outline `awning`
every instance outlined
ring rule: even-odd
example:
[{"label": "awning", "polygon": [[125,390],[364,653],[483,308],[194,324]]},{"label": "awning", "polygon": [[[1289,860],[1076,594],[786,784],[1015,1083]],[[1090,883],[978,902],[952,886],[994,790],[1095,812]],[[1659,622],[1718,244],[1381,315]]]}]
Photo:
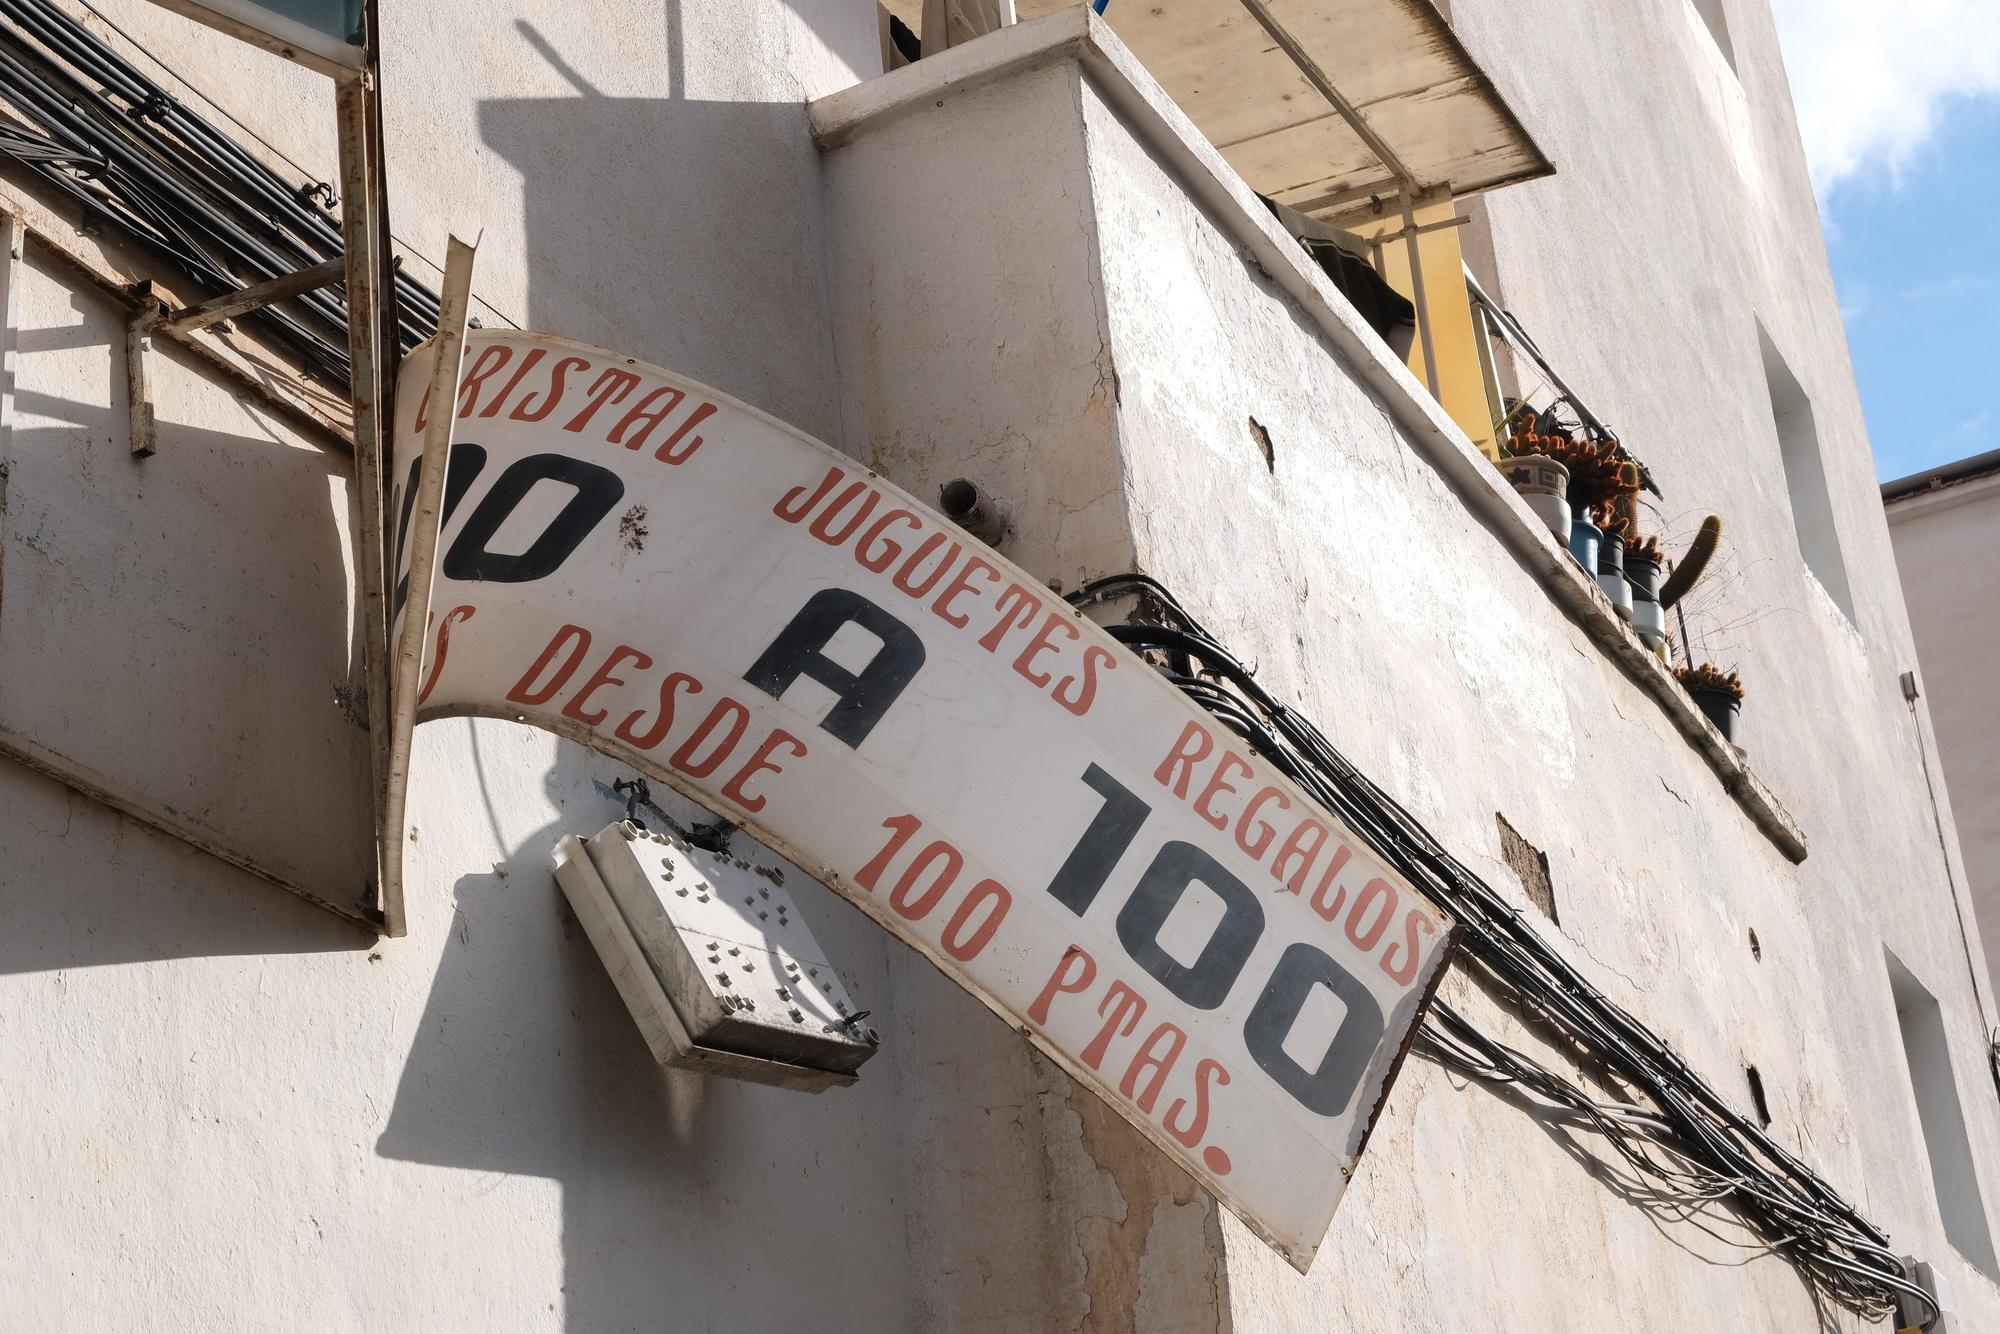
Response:
[{"label": "awning", "polygon": [[[1430,0],[1110,0],[1103,17],[1164,89],[1254,189],[1313,216],[1332,219],[1372,212],[1371,197],[1393,206],[1403,181],[1415,197],[1443,190],[1460,197],[1553,173],[1553,166]],[[1069,7],[1075,0],[1016,0],[1021,19]],[[893,0],[888,7],[916,28],[921,24],[922,0]]]}]

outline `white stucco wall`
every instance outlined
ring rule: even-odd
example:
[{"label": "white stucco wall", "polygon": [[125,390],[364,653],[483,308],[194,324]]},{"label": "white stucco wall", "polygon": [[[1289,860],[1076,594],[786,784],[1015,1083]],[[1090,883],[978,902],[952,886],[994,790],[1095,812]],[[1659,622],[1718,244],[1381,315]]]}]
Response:
[{"label": "white stucco wall", "polygon": [[[1065,60],[985,86],[844,101],[827,115],[843,363],[858,371],[861,436],[900,443],[873,458],[909,485],[964,471],[1001,497],[1089,467],[1078,454],[1109,450],[1118,503],[1083,489],[1070,499],[1130,524],[1050,549],[1023,541],[1009,553],[1066,580],[1113,569],[1129,541],[1138,567],[1157,575],[1449,843],[1505,885],[1495,812],[1548,852],[1563,925],[1548,931],[1599,986],[1654,1025],[1739,1106],[1750,1106],[1744,1067],[1757,1065],[1774,1109],[1773,1133],[1948,1275],[1962,1321],[1974,1329],[2000,1312],[2000,1290],[1955,1255],[1938,1222],[1883,953],[1916,954],[1946,1012],[1981,1183],[2000,1167],[2000,1134],[1972,991],[1910,722],[1895,684],[1910,641],[1878,526],[1854,540],[1848,566],[1870,642],[1822,596],[1803,612],[1769,614],[1739,638],[1759,725],[1743,732],[1752,760],[1806,824],[1812,855],[1796,866],[1751,822],[1653,699],[1552,601],[1548,587],[1440,471],[1434,420],[1370,392],[1332,296],[1301,304],[1247,240],[1263,224],[1255,205],[1192,195],[1185,155],[1103,70]],[[1560,1131],[1420,1063],[1407,1070],[1313,1274],[1301,1280],[1223,1217],[1230,1314],[1236,1329],[1393,1328],[1790,1328],[1814,1320],[1812,1297],[1791,1269],[1666,1222],[1614,1194],[1564,1150]],[[1601,369],[1615,351],[1593,346],[1580,382],[1674,490],[1707,496],[1771,569],[1736,596],[1808,598],[1777,463],[1754,329],[1812,327],[1825,288],[1787,285],[1817,254],[1817,237],[1788,223],[1775,274],[1736,299],[1745,357],[1717,410],[1758,428],[1752,449],[1628,424],[1720,353],[1634,297],[1629,320],[1655,365],[1629,377]],[[1027,201],[986,228],[925,213],[922,162],[953,177],[978,145],[994,199]],[[1057,291],[1014,311],[978,300],[1009,273],[1076,245],[1096,264],[1092,294]],[[1827,388],[1822,433],[1836,477],[1866,476],[1838,339],[1804,374]],[[1108,377],[1109,422],[1076,432],[1061,413],[986,425],[981,416],[1028,384],[1066,386],[1073,404]],[[1532,251],[1508,279],[1551,307],[1600,303],[1594,271]],[[1663,253],[1648,281],[1669,284],[1677,257],[1630,236],[1654,224],[1610,182],[1583,246]],[[978,351],[911,338],[961,306],[981,312]],[[924,253],[930,279],[882,321],[895,256]],[[1533,1040],[1468,986],[1447,982],[1447,993],[1515,1042]],[[1717,229],[1709,242],[1742,267],[1775,236]],[[1068,190],[1080,167],[1092,193],[1091,233],[1072,243]],[[1028,337],[1057,345],[1033,380],[1008,352]],[[1056,109],[1079,119],[1083,142],[1049,128]],[[1268,432],[1276,464],[1267,468],[1247,419]]]},{"label": "white stucco wall", "polygon": [[[1950,1277],[1966,1328],[2000,1327],[2000,1293],[1951,1257],[1931,1203],[1881,959],[1886,943],[1943,1003],[1983,1181],[2000,1162],[1969,992],[1895,677],[1909,651],[1883,543],[1843,527],[1864,633],[1858,639],[1808,601],[1746,637],[1746,743],[1813,839],[1803,867],[1781,856],[1657,707],[1466,509],[1346,344],[1243,259],[1239,217],[1188,200],[1179,164],[1061,61],[917,109],[821,154],[805,103],[875,72],[875,8],[862,0],[668,0],[657,7],[453,4],[389,10],[389,164],[397,229],[418,265],[452,227],[485,230],[477,285],[489,316],[607,344],[693,375],[870,460],[916,492],[971,475],[1009,506],[1008,555],[1052,581],[1138,566],[1160,573],[1464,856],[1503,884],[1494,810],[1549,852],[1571,957],[1729,1091],[1748,1060],[1762,1068],[1782,1138]],[[491,722],[447,721],[419,731],[408,849],[409,936],[386,942],[28,771],[0,760],[0,1182],[0,1294],[13,1321],[35,1329],[1089,1331],[1793,1327],[1811,1318],[1797,1277],[1651,1217],[1604,1188],[1533,1118],[1416,1062],[1406,1070],[1314,1274],[1296,1277],[1006,1027],[801,876],[791,883],[886,1039],[857,1087],[815,1098],[658,1072],[547,873],[554,839],[615,818],[614,768],[545,736]],[[1678,495],[1728,510],[1733,533],[1781,532],[1782,481],[1666,428],[1676,387],[1710,372],[1747,438],[1762,391],[1749,319],[1744,367],[1649,304],[1672,275],[1625,273],[1650,194],[1620,209],[1495,215],[1508,292],[1547,346],[1554,312],[1586,299],[1639,312],[1644,358],[1604,324],[1556,340]],[[199,457],[123,458],[116,309],[32,247],[23,271],[19,382],[42,395],[41,486],[78,467],[186,471]],[[1809,217],[1785,194],[1761,230],[1714,227],[1707,243],[1748,270],[1773,337],[1802,339],[1793,368],[1827,403],[1848,525],[1860,436]],[[289,155],[332,174],[325,86],[133,0],[108,12]],[[256,419],[228,492],[308,516],[263,540],[302,558],[344,522],[343,454],[281,422]],[[1607,63],[1651,56],[1666,19],[1585,17],[1509,0],[1559,46],[1601,39]],[[1538,105],[1565,171],[1631,190],[1630,175],[1590,161],[1581,110]],[[1465,0],[1458,15],[1489,61],[1547,62],[1534,35]],[[206,374],[170,357],[163,397],[211,430],[230,420]],[[1740,134],[1686,149],[1703,181],[1765,141]],[[1,582],[16,569],[26,474],[9,493]],[[326,572],[318,616],[345,635],[346,579]],[[1794,555],[1761,596],[1803,600]],[[1502,1011],[1458,995],[1511,1040],[1529,1040]],[[1253,414],[1275,441],[1272,472],[1246,435]],[[1648,142],[1634,89],[1623,143]],[[167,706],[169,670],[133,687]],[[1787,139],[1766,174],[1799,174]],[[179,492],[130,485],[135,508]]]},{"label": "white stucco wall", "polygon": [[2000,939],[2000,726],[1996,726],[1996,699],[2000,699],[2000,630],[1978,609],[2000,564],[2000,480],[1991,475],[1894,500],[1886,508],[1918,652],[1921,685],[1935,729],[1941,781],[1948,788],[1964,856],[1965,886],[1986,940],[1989,971]]}]

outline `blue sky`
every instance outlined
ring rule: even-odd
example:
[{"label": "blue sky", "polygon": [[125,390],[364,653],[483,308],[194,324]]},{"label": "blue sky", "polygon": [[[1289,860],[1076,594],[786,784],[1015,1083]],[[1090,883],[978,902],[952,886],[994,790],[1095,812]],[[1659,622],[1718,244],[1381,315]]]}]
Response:
[{"label": "blue sky", "polygon": [[1987,97],[1947,107],[1934,138],[1905,162],[1900,181],[1848,179],[1829,191],[1823,206],[1829,252],[1880,479],[1887,480],[2000,446],[2000,252],[2000,97]]},{"label": "blue sky", "polygon": [[2000,446],[2000,126],[2000,0],[1903,0],[1890,23],[1877,0],[1773,0],[1814,183],[1879,476],[1883,481]]}]

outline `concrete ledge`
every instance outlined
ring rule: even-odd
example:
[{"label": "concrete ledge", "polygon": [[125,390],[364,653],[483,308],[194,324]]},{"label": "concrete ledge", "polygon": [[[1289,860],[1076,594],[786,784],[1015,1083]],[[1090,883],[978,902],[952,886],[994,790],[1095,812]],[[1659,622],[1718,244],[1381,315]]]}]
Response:
[{"label": "concrete ledge", "polygon": [[871,129],[1007,76],[1064,61],[1076,61],[1095,89],[1125,118],[1138,136],[1179,175],[1187,191],[1240,246],[1244,257],[1308,315],[1426,460],[1605,655],[1658,704],[1755,826],[1793,863],[1807,857],[1807,838],[1784,807],[1619,617],[1606,597],[1403,364],[1395,359],[1292,239],[1281,231],[1256,196],[1101,20],[1080,6],[1022,23],[808,104],[816,144],[827,150]]}]

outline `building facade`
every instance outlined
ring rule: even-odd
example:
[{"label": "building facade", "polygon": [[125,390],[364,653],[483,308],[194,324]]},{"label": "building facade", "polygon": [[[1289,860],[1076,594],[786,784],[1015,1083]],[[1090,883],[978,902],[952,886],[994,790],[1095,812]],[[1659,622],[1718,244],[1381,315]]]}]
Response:
[{"label": "building facade", "polygon": [[1882,492],[1922,670],[1919,688],[1927,695],[1942,770],[1938,777],[1950,792],[1964,858],[1965,894],[1982,927],[1999,922],[2000,906],[2000,746],[1991,723],[1991,697],[2000,683],[1999,644],[1981,617],[1968,613],[1965,598],[1984,585],[1983,575],[2000,559],[2000,459],[1982,454],[1884,484]]},{"label": "building facade", "polygon": [[[1264,204],[1181,72],[1139,58],[1140,4],[1040,12],[903,62],[875,0],[384,5],[382,87],[392,220],[405,271],[435,286],[446,233],[483,234],[475,285],[481,321],[563,334],[669,367],[797,426],[922,497],[971,478],[1005,515],[1004,555],[1061,590],[1128,570],[1153,575],[1520,913],[1555,951],[1937,1277],[1951,1330],[2000,1329],[2000,1281],[1985,1201],[2000,1189],[2000,1109],[1984,1036],[2000,1025],[1935,755],[1927,705],[1899,685],[1917,661],[1773,28],[1757,0],[1456,0],[1449,30],[1556,173],[1422,206],[1427,337],[1399,356]],[[936,970],[800,876],[796,896],[883,1038],[856,1086],[812,1096],[658,1068],[550,875],[554,844],[621,817],[626,768],[549,734],[486,718],[420,726],[404,839],[408,935],[386,939],[352,921],[367,895],[367,705],[358,699],[354,475],[338,402],[249,325],[154,347],[155,452],[133,457],[127,330],[135,280],[197,301],[173,266],[10,153],[3,183],[14,218],[0,549],[0,1071],[1,1286],[12,1320],[33,1329],[1122,1331],[1866,1329],[1728,1209],[1648,1191],[1575,1119],[1418,1054],[1404,1065],[1312,1270],[1298,1274],[1112,1112]],[[1651,653],[1493,465],[1513,399],[1551,408],[1550,369],[1646,466],[1642,525],[1680,556],[1712,512],[1723,542],[1673,624],[1676,658]],[[290,182],[335,179],[327,81],[135,0],[60,10]],[[1612,1099],[1629,1096],[1497,990],[1456,969],[1440,994],[1487,1032]],[[1703,658],[1740,675],[1748,692],[1732,746],[1667,670]],[[1300,5],[1292,21],[1360,33],[1395,4]],[[1499,348],[1464,276],[1531,333],[1539,358]],[[1381,69],[1422,53],[1389,45],[1363,52]]]}]

